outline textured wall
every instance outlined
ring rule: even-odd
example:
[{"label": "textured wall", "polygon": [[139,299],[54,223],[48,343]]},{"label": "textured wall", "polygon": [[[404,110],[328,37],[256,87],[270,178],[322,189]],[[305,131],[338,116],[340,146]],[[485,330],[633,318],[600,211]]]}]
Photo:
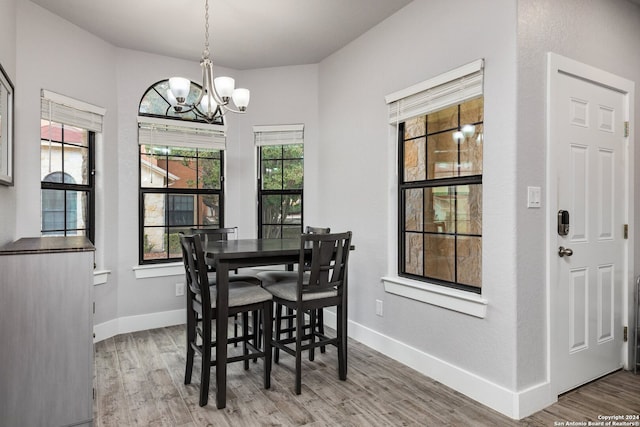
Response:
[{"label": "textured wall", "polygon": [[[417,0],[321,63],[320,75],[321,165],[331,165],[320,170],[321,215],[332,229],[353,229],[356,249],[350,260],[350,318],[364,326],[511,390],[515,387],[516,286],[514,177],[516,173],[515,156],[515,66],[516,4],[512,1],[495,1],[489,9],[484,2]],[[487,318],[482,319],[385,293],[380,278],[393,272],[396,261],[395,251],[397,206],[395,200],[396,138],[388,119],[384,96],[473,61],[485,57],[485,88],[483,206],[483,244],[484,248],[482,294],[489,302]],[[384,302],[384,317],[375,316],[375,299]]]}]

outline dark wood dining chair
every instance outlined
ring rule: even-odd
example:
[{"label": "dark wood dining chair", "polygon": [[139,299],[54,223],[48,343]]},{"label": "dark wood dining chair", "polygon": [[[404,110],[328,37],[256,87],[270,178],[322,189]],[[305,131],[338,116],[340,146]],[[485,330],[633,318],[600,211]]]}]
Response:
[{"label": "dark wood dining chair", "polygon": [[[292,337],[295,330],[294,319],[295,321],[295,312],[291,308],[287,308],[280,304],[276,304],[275,311],[275,334],[278,338],[283,334],[287,334],[288,337]],[[297,280],[298,272],[293,270],[293,266],[291,265],[291,270],[281,270],[265,271],[257,273],[257,278],[261,280],[263,287],[267,287],[271,285],[285,281]],[[314,310],[308,314],[310,318],[310,323],[305,327],[316,328],[320,334],[324,334],[324,322],[323,309]],[[330,233],[330,227],[321,227],[307,226],[305,229],[305,234],[326,234]],[[277,364],[279,360],[279,351],[276,347],[274,350],[274,360]],[[314,361],[314,348],[309,350],[309,360]],[[321,353],[325,353],[325,346],[320,346]],[[283,326],[283,322],[286,322],[286,326]]]},{"label": "dark wood dining chair", "polygon": [[[192,235],[199,235],[204,248],[209,242],[218,241],[237,239],[238,227],[214,227],[191,227],[190,231]],[[238,270],[234,270],[235,275],[229,275],[229,286],[235,286],[231,283],[241,282],[248,283],[259,286],[263,283],[256,275],[248,274],[238,274]],[[214,266],[208,266],[209,275],[208,276],[210,285],[215,285],[216,276]],[[238,336],[238,331],[239,323],[236,315],[234,318],[234,336]],[[257,316],[253,316],[253,322],[257,325]]]},{"label": "dark wood dining chair", "polygon": [[[338,371],[340,380],[346,380],[347,372],[347,279],[348,261],[351,244],[352,232],[333,234],[302,234],[300,245],[299,266],[305,266],[298,269],[296,280],[278,282],[264,288],[273,295],[275,303],[295,310],[296,316],[295,337],[273,336],[272,344],[275,348],[295,356],[295,394],[301,394],[301,356],[303,351],[326,345],[336,345],[338,352]],[[305,312],[311,312],[336,305],[337,315],[337,337],[331,338],[319,333],[316,328],[305,328]],[[310,258],[305,255],[306,246],[311,246],[311,254]]]},{"label": "dark wood dining chair", "polygon": [[[262,288],[246,282],[236,282],[229,287],[228,302],[229,308],[228,313],[230,317],[241,314],[243,321],[242,334],[228,339],[229,344],[242,343],[242,354],[228,357],[226,361],[218,361],[213,358],[215,354],[212,350],[216,345],[216,341],[212,339],[212,321],[216,319],[216,304],[217,286],[210,284],[200,235],[191,236],[181,235],[180,239],[187,280],[187,321],[196,327],[187,327],[187,350],[185,376],[185,384],[190,384],[195,352],[201,355],[201,375],[199,404],[204,407],[207,403],[210,378],[210,368],[218,364],[244,361],[244,368],[249,370],[249,359],[264,358],[264,388],[270,388],[272,311],[272,295]],[[249,312],[259,312],[264,326],[264,337],[262,348],[259,348],[258,327],[253,327],[250,333],[248,317]]]}]

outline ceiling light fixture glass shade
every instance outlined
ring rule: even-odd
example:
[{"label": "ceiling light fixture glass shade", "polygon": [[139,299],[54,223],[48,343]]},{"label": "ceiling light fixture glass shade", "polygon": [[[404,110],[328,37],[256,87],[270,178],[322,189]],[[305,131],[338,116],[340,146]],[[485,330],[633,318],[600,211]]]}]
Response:
[{"label": "ceiling light fixture glass shade", "polygon": [[[208,0],[205,0],[205,45],[200,63],[202,70],[202,89],[197,99],[191,104],[187,102],[191,84],[191,80],[180,77],[173,77],[169,79],[169,90],[167,90],[167,99],[177,113],[196,112],[194,113],[209,123],[213,122],[217,116],[222,115],[229,111],[236,113],[244,113],[250,101],[250,90],[243,88],[235,88],[235,82],[233,78],[224,76],[214,78],[213,63],[210,57],[209,46],[209,9]],[[233,101],[235,108],[229,102]]]}]

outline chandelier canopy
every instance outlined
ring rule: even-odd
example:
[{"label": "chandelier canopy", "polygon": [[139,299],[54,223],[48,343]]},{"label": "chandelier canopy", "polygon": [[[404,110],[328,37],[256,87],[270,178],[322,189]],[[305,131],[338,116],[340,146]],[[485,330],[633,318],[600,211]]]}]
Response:
[{"label": "chandelier canopy", "polygon": [[[167,92],[167,98],[176,113],[185,113],[193,111],[197,115],[209,123],[213,122],[217,116],[223,115],[228,111],[236,113],[244,113],[249,103],[250,97],[250,91],[245,88],[235,88],[235,82],[233,78],[224,76],[214,78],[213,65],[209,49],[209,7],[208,0],[205,0],[205,43],[200,64],[202,69],[202,90],[195,102],[191,104],[187,103],[187,98],[189,94],[191,83],[189,79],[181,77],[173,77],[169,79],[169,88]],[[235,104],[235,108],[230,105],[230,99]]]}]

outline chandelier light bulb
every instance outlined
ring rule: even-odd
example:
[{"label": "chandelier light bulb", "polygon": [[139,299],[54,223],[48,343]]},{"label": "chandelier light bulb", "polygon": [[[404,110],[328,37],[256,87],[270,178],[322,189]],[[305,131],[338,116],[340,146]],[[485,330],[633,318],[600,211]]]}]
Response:
[{"label": "chandelier light bulb", "polygon": [[234,90],[232,95],[233,101],[240,111],[245,111],[249,103],[250,99],[250,91],[245,88],[239,88]]},{"label": "chandelier light bulb", "polygon": [[180,77],[173,77],[169,79],[169,87],[178,104],[182,104],[185,103],[187,97],[188,97],[190,89],[191,81],[188,79]]},{"label": "chandelier light bulb", "polygon": [[232,77],[222,76],[214,79],[214,84],[216,91],[221,98],[226,102],[232,95],[234,91],[235,85],[235,81]]}]

